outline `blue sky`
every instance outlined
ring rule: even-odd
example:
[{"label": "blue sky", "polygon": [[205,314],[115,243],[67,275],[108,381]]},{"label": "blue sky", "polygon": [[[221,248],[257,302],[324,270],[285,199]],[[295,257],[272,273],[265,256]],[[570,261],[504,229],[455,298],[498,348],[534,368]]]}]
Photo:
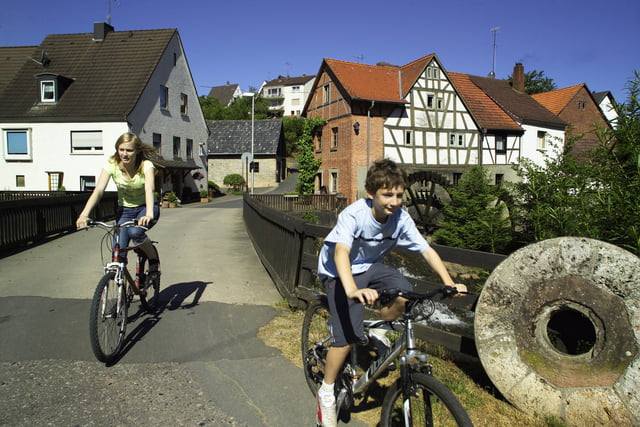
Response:
[{"label": "blue sky", "polygon": [[485,76],[493,69],[493,28],[499,27],[496,36],[495,72],[498,79],[511,75],[515,62],[522,62],[526,71],[537,70],[552,78],[559,88],[586,83],[591,91],[610,90],[619,102],[627,100],[625,86],[635,70],[640,70],[640,2],[636,0],[540,0],[536,2],[507,1],[451,0],[432,1],[326,0],[321,2],[246,0],[67,0],[63,1],[24,0],[4,3],[0,21],[0,46],[38,45],[49,34],[93,32],[93,22],[105,22],[111,8],[111,23],[117,31],[145,29],[178,28],[199,95],[207,94],[210,87],[230,82],[240,84],[244,91],[282,75],[316,75],[323,58],[374,64],[381,61],[402,65],[435,52],[447,70]]}]

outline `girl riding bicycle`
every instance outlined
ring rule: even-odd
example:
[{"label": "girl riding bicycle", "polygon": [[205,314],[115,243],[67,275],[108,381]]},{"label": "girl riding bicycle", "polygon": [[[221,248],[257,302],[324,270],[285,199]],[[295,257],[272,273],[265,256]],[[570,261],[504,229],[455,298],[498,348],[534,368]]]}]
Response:
[{"label": "girl riding bicycle", "polygon": [[[76,222],[78,228],[86,226],[90,213],[102,197],[108,182],[112,178],[117,186],[118,196],[118,207],[115,220],[120,224],[133,219],[137,219],[138,224],[149,229],[153,226],[160,216],[160,210],[154,199],[154,187],[155,169],[153,163],[148,160],[148,155],[156,150],[152,147],[143,143],[135,133],[124,133],[117,140],[115,146],[116,152],[102,169],[96,186]],[[123,248],[129,245],[130,241],[143,250],[150,262],[151,267],[157,259],[157,254],[143,229],[136,227],[122,228],[120,235],[120,244]]]},{"label": "girl riding bicycle", "polygon": [[[365,184],[368,197],[354,202],[341,212],[336,225],[326,237],[319,257],[318,274],[324,285],[329,302],[331,341],[332,346],[328,350],[323,383],[318,391],[318,422],[323,426],[336,426],[337,420],[334,383],[352,345],[364,339],[363,325],[365,304],[372,304],[377,300],[379,290],[393,288],[411,290],[412,286],[400,272],[379,262],[380,258],[397,246],[407,250],[420,253],[445,284],[456,288],[461,292],[466,292],[466,286],[454,283],[439,256],[419,232],[409,214],[401,208],[403,195],[407,180],[406,173],[394,162],[388,159],[375,161],[368,171]],[[403,312],[406,299],[399,297],[381,311],[381,319],[394,320]],[[373,330],[371,337],[381,352],[389,343],[383,331]]]}]

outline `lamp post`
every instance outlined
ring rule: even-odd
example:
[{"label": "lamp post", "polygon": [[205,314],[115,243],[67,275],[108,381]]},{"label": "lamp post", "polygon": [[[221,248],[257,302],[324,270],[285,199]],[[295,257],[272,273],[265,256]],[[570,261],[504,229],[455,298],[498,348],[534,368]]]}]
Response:
[{"label": "lamp post", "polygon": [[254,126],[255,118],[254,120],[255,112],[255,93],[251,92],[245,92],[242,97],[251,97],[252,104],[251,115],[251,157],[250,161],[251,181],[251,187],[250,194],[253,195],[254,193]]}]

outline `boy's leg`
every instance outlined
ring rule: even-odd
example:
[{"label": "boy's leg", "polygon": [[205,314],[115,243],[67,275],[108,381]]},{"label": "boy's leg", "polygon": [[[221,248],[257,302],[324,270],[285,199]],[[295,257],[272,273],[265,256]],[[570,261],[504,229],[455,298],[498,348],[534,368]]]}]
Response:
[{"label": "boy's leg", "polygon": [[344,346],[338,347],[333,346],[329,348],[327,355],[325,370],[324,381],[328,384],[333,384],[348,355],[351,348],[351,345]]}]

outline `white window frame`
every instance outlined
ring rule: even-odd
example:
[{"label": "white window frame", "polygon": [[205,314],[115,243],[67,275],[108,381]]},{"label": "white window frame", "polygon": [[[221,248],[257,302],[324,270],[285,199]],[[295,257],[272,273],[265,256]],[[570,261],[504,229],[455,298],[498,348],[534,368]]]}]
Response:
[{"label": "white window frame", "polygon": [[330,86],[331,85],[327,84],[323,86],[323,100],[322,104],[325,105],[329,104],[331,99],[331,93]]},{"label": "white window frame", "polygon": [[159,100],[160,108],[163,110],[168,110],[169,108],[169,88],[163,85],[160,85]]},{"label": "white window frame", "polygon": [[413,145],[414,141],[413,132],[412,130],[405,130],[404,141],[405,145]]},{"label": "white window frame", "polygon": [[183,115],[188,115],[188,95],[181,92],[180,97],[180,113]]},{"label": "white window frame", "polygon": [[95,131],[88,130],[86,131],[70,131],[70,138],[71,154],[103,154],[103,133],[101,130]]},{"label": "white window frame", "polygon": [[449,133],[449,139],[448,143],[449,147],[454,148],[465,148],[466,140],[465,134],[461,133]]},{"label": "white window frame", "polygon": [[338,170],[330,170],[329,172],[330,174],[329,191],[332,195],[338,192],[339,173]]},{"label": "white window frame", "polygon": [[546,149],[546,140],[547,132],[545,131],[537,131],[537,148],[540,149]]},{"label": "white window frame", "polygon": [[337,127],[333,127],[332,130],[332,137],[331,148],[332,150],[336,150],[338,148],[339,140],[339,128]]},{"label": "white window frame", "polygon": [[[32,133],[30,128],[21,128],[17,129],[2,129],[3,139],[3,146],[4,156],[5,160],[10,161],[32,161],[33,157],[32,146]],[[26,143],[26,153],[10,153],[9,146],[9,138],[14,139],[10,135],[14,133],[25,133]]]},{"label": "white window frame", "polygon": [[[505,154],[507,150],[507,139],[506,135],[495,135],[495,149],[497,154]],[[501,144],[499,146],[499,142],[500,140]]]},{"label": "white window frame", "polygon": [[96,183],[96,177],[94,176],[86,176],[82,175],[84,176],[80,176],[80,191],[92,191],[95,189]]},{"label": "white window frame", "polygon": [[55,103],[57,100],[56,92],[57,86],[55,80],[41,80],[40,83],[40,101],[43,103]]},{"label": "white window frame", "polygon": [[186,138],[186,158],[189,159],[193,159],[193,139]]}]

